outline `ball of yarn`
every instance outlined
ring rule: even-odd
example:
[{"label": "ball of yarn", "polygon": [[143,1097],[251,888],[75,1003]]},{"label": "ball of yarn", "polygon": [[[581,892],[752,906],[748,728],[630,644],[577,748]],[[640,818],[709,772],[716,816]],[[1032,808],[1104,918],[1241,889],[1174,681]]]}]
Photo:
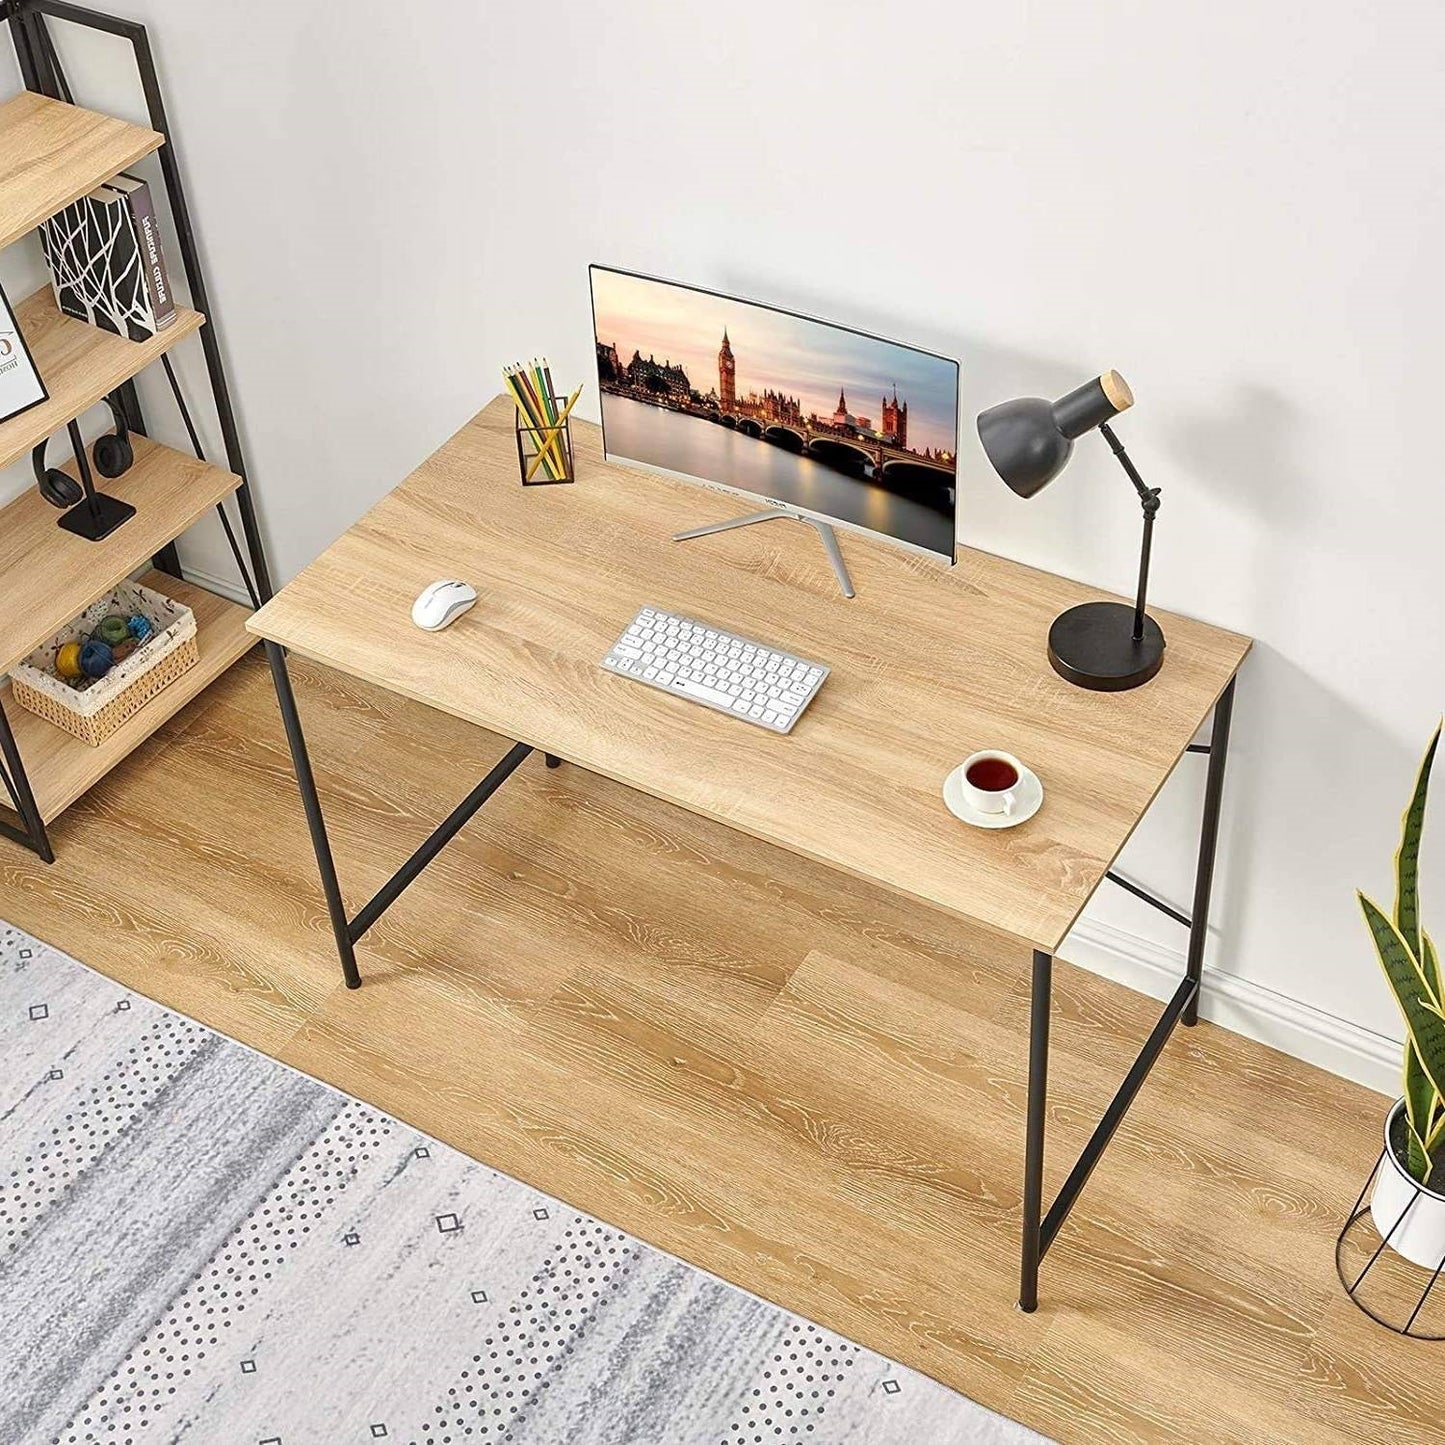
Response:
[{"label": "ball of yarn", "polygon": [[140,643],[147,641],[154,633],[154,626],[150,619],[141,614],[134,614],[127,621],[127,627],[131,635]]},{"label": "ball of yarn", "polygon": [[127,619],[115,614],[104,617],[96,629],[96,635],[112,647],[126,640],[131,634]]},{"label": "ball of yarn", "polygon": [[67,679],[75,679],[83,675],[80,660],[81,646],[79,642],[72,641],[62,645],[57,654],[55,662],[55,670],[60,677]]},{"label": "ball of yarn", "polygon": [[81,670],[86,676],[97,679],[102,677],[112,668],[114,659],[111,647],[104,641],[93,638],[83,645],[80,651],[79,662]]},{"label": "ball of yarn", "polygon": [[133,637],[127,635],[125,639],[112,647],[113,661],[118,664],[134,653],[141,644]]}]

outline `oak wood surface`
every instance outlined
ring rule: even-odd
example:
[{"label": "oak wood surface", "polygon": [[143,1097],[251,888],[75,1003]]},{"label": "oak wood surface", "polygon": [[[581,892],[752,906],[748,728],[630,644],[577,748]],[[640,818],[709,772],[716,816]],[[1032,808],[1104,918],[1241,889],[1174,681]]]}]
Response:
[{"label": "oak wood surface", "polygon": [[[1026,949],[578,768],[526,763],[362,942],[363,990],[342,988],[265,664],[246,657],[65,813],[53,828],[59,862],[49,869],[18,848],[0,849],[1,914],[131,987],[355,1094],[481,1159],[676,1254],[918,1368],[1069,1445],[1175,1441],[1233,1445],[1437,1445],[1445,1439],[1445,1383],[1432,1350],[1372,1327],[1340,1294],[1332,1263],[1333,1235],[1376,1155],[1385,1100],[1206,1023],[1175,1035],[1045,1264],[1041,1312],[1028,1318],[1014,1310],[1026,1061]],[[347,898],[355,908],[507,747],[503,739],[297,659],[292,669]],[[1156,1004],[1059,962],[1046,1186],[1052,1193],[1151,1025]]]},{"label": "oak wood surface", "polygon": [[[36,445],[64,429],[67,424],[197,330],[205,321],[199,312],[180,306],[170,327],[139,343],[61,314],[48,287],[29,296],[15,307],[15,315],[49,394],[49,400],[0,424],[0,467],[30,453]],[[52,467],[60,464],[69,452],[68,441],[56,439],[47,456]]]},{"label": "oak wood surface", "polygon": [[158,147],[165,141],[158,132],[23,90],[0,105],[0,249],[11,244],[33,228]]},{"label": "oak wood surface", "polygon": [[[135,464],[117,480],[96,479],[99,490],[136,505],[137,513],[100,542],[90,542],[56,526],[60,515],[32,486],[0,509],[0,673],[4,673],[79,614],[104,591],[126,578],[240,484],[236,475],[138,435],[132,437]],[[57,443],[51,465],[75,475],[74,459],[64,462]]]},{"label": "oak wood surface", "polygon": [[100,746],[91,746],[15,704],[8,683],[0,691],[0,698],[19,746],[40,812],[48,824],[257,642],[244,626],[249,611],[200,587],[154,571],[140,578],[141,583],[193,609],[197,623],[198,662],[161,691]]},{"label": "oak wood surface", "polygon": [[[841,540],[859,596],[844,600],[810,528],[751,528],[676,545],[670,535],[735,513],[738,502],[682,482],[602,461],[599,428],[576,422],[577,484],[530,489],[519,486],[510,403],[499,397],[251,618],[252,630],[306,655],[870,882],[876,882],[1049,949],[1063,937],[1249,649],[1248,639],[1194,620],[1158,613],[1169,644],[1164,670],[1146,687],[1120,695],[1089,692],[1064,683],[1046,663],[1047,627],[1061,609],[1103,593],[969,548],[951,570],[853,533]],[[789,737],[778,736],[603,671],[598,662],[642,604],[659,605],[831,665],[833,672]],[[941,804],[943,779],[964,756],[990,746],[1015,753],[1043,780],[1046,802],[1037,817],[1010,831],[964,827]],[[410,621],[411,600],[433,579],[456,576],[475,583],[479,604],[442,634],[421,634]]]}]

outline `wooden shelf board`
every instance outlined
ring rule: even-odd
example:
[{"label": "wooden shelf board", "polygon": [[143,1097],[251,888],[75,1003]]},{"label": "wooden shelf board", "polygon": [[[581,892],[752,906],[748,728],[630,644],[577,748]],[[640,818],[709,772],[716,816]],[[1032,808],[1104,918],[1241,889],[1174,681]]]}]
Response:
[{"label": "wooden shelf board", "polygon": [[48,218],[163,144],[165,137],[154,131],[24,90],[0,105],[0,247],[8,246]]},{"label": "wooden shelf board", "polygon": [[[204,324],[204,316],[193,310],[179,307],[173,324],[144,342],[134,342],[66,316],[58,310],[49,286],[28,297],[14,308],[19,327],[31,349],[37,369],[49,392],[49,400],[0,424],[0,468],[18,459],[156,360]],[[61,456],[61,442],[55,442],[55,457]]]},{"label": "wooden shelf board", "polygon": [[140,581],[189,606],[196,614],[200,661],[168,686],[101,746],[93,748],[14,704],[8,682],[0,692],[0,700],[11,723],[41,813],[48,824],[259,641],[244,626],[250,611],[201,588],[163,574],[148,573]]},{"label": "wooden shelf board", "polygon": [[[6,671],[73,618],[101,593],[145,565],[151,557],[240,484],[235,475],[137,435],[135,465],[119,479],[101,482],[104,492],[135,504],[138,513],[101,542],[89,542],[57,527],[60,514],[31,488],[0,510],[0,674]],[[74,471],[73,459],[65,470]]]}]

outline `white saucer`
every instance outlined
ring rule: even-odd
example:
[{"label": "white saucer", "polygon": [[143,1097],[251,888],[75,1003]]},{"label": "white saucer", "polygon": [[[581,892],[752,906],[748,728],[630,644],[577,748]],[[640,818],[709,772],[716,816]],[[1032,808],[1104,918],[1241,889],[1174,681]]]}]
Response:
[{"label": "white saucer", "polygon": [[973,826],[988,829],[1001,829],[1014,827],[1030,819],[1038,812],[1043,800],[1043,787],[1037,776],[1026,767],[1021,769],[1019,781],[1014,790],[1016,803],[1015,810],[1011,814],[979,812],[967,801],[963,792],[963,770],[961,766],[951,772],[945,780],[942,793],[946,805],[957,818]]}]

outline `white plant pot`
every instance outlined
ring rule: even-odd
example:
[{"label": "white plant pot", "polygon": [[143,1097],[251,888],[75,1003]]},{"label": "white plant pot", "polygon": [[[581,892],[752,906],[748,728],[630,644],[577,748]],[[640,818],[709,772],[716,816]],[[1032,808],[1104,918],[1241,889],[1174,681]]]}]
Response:
[{"label": "white plant pot", "polygon": [[1377,1175],[1370,1206],[1373,1222],[1391,1249],[1416,1265],[1434,1272],[1445,1260],[1445,1196],[1418,1184],[1396,1158],[1390,1141],[1394,1119],[1405,1109],[1402,1098],[1392,1109],[1386,1119],[1384,1157]]}]

